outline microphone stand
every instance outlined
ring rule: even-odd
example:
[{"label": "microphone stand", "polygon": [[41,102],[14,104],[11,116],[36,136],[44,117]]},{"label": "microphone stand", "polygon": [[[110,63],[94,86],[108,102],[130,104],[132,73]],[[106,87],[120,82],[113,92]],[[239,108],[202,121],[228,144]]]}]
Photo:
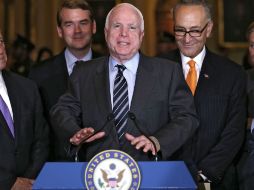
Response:
[{"label": "microphone stand", "polygon": [[156,163],[158,161],[158,157],[156,145],[154,141],[145,133],[143,132],[137,123],[135,114],[131,112],[129,112],[128,115],[130,119],[134,122],[134,124],[141,134],[145,136],[146,138],[150,140],[150,141],[153,145],[155,150],[155,155],[154,155]]},{"label": "microphone stand", "polygon": [[80,150],[82,146],[85,142],[86,140],[102,131],[107,125],[108,123],[114,119],[114,117],[113,113],[110,113],[107,117],[107,119],[103,125],[102,126],[102,127],[98,129],[95,133],[91,135],[86,138],[81,142],[80,143],[77,147],[75,153],[74,160],[75,162],[79,162],[79,157],[78,155]]}]

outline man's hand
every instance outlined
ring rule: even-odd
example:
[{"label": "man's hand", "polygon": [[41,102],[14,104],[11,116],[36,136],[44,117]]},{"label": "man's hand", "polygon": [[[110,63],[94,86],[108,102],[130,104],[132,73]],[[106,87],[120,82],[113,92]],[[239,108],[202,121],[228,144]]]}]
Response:
[{"label": "man's hand", "polygon": [[31,179],[18,177],[15,182],[11,189],[12,190],[32,190],[32,186],[34,182],[35,181]]},{"label": "man's hand", "polygon": [[84,143],[87,142],[85,143],[91,142],[97,139],[101,138],[105,136],[105,132],[100,132],[94,135],[94,129],[90,127],[88,128],[86,128],[82,129],[75,134],[70,139],[70,143],[72,143],[74,145],[81,145],[79,144]]},{"label": "man's hand", "polygon": [[143,135],[139,136],[140,137],[135,137],[131,135],[128,133],[125,134],[126,139],[130,141],[132,146],[133,144],[136,148],[138,150],[141,148],[143,148],[143,152],[145,152],[145,153],[149,151],[149,150],[152,151],[153,156],[154,155],[156,155],[154,146],[152,142]]}]

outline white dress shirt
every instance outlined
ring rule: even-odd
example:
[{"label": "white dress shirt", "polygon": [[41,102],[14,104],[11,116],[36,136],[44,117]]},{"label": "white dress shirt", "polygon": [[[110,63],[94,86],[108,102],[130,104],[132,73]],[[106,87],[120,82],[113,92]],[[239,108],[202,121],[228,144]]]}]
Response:
[{"label": "white dress shirt", "polygon": [[8,108],[10,112],[12,119],[13,121],[13,113],[10,101],[7,90],[4,80],[3,81],[2,71],[0,71],[0,93]]},{"label": "white dress shirt", "polygon": [[203,62],[206,52],[205,46],[200,53],[194,58],[187,57],[185,56],[181,53],[182,66],[183,70],[183,72],[186,80],[187,75],[189,71],[190,67],[188,63],[191,59],[195,61],[196,62],[195,67],[197,74],[197,81],[198,81],[201,69]]}]

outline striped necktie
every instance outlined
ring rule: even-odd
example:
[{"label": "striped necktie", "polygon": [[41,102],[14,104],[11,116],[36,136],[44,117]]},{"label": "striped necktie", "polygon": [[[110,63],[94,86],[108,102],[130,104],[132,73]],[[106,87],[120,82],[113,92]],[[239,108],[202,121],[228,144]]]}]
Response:
[{"label": "striped necktie", "polygon": [[126,130],[127,119],[127,115],[129,110],[128,91],[128,85],[126,80],[124,76],[123,75],[123,71],[127,68],[123,65],[116,65],[117,69],[118,67],[118,72],[115,79],[114,83],[113,98],[113,112],[115,120],[115,124],[118,135],[119,140],[121,139],[124,134]]}]

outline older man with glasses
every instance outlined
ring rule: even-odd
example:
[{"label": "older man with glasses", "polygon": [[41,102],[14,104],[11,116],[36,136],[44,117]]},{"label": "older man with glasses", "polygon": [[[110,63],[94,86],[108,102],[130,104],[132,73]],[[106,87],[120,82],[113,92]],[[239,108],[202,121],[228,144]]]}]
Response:
[{"label": "older man with glasses", "polygon": [[213,189],[233,190],[238,187],[232,182],[236,182],[234,162],[244,139],[245,114],[246,81],[246,77],[245,73],[240,66],[226,58],[217,55],[209,51],[205,44],[212,31],[213,23],[209,6],[204,0],[180,0],[173,9],[174,19],[174,33],[178,49],[162,57],[179,62],[181,64],[186,81],[190,88],[194,97],[196,109],[200,119],[200,124],[199,129],[193,137],[183,147],[176,156],[176,159],[181,159],[185,160],[195,179],[201,184],[207,183],[205,187],[209,186]]}]

